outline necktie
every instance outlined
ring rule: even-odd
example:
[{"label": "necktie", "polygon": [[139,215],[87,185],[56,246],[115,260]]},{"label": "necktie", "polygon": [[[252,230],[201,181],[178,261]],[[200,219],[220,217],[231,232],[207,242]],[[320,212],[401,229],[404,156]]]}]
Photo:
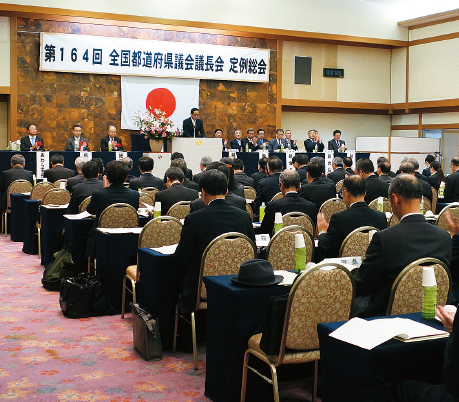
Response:
[{"label": "necktie", "polygon": [[337,144],[338,149],[340,147],[340,143],[338,140],[336,142]]},{"label": "necktie", "polygon": [[31,137],[31,145],[34,146],[35,142],[35,137]]}]

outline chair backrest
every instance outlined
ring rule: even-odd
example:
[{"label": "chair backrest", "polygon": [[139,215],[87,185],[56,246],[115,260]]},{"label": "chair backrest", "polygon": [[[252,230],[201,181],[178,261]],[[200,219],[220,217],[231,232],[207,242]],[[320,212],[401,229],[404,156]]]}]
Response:
[{"label": "chair backrest", "polygon": [[[57,180],[53,183],[55,188],[61,188],[65,189],[67,184],[67,179],[61,179]],[[61,184],[62,183],[64,184]]]},{"label": "chair backrest", "polygon": [[181,222],[176,218],[168,216],[160,216],[149,221],[143,228],[139,236],[139,242],[138,244],[139,248],[146,248],[167,246],[179,243],[182,227]]},{"label": "chair backrest", "polygon": [[35,200],[42,200],[45,193],[49,190],[53,188],[55,188],[53,184],[49,182],[40,182],[33,187],[31,191],[30,199]]},{"label": "chair backrest", "polygon": [[69,191],[59,188],[52,188],[46,192],[43,197],[41,205],[64,205],[69,203],[71,198]]},{"label": "chair backrest", "polygon": [[396,215],[394,214],[393,213],[389,219],[388,223],[388,227],[391,227],[396,225],[400,223],[400,222]]},{"label": "chair backrest", "polygon": [[435,274],[437,285],[437,305],[445,305],[447,301],[449,293],[451,281],[451,274],[446,264],[439,260],[434,258],[423,258],[413,262],[402,270],[395,280],[391,290],[386,315],[395,315],[412,313],[421,311],[422,307],[422,272],[424,266],[430,266],[434,267]]},{"label": "chair backrest", "polygon": [[203,253],[201,261],[200,274],[198,288],[197,308],[199,306],[200,298],[207,299],[205,287],[202,281],[203,276],[210,276],[238,274],[241,263],[256,258],[256,246],[248,237],[243,234],[235,232],[229,232],[221,235],[212,240],[206,248]]},{"label": "chair backrest", "polygon": [[325,219],[328,223],[330,220],[331,216],[335,213],[345,210],[347,207],[343,200],[338,198],[332,198],[326,201],[320,206],[319,211],[320,212],[324,213]]},{"label": "chair backrest", "polygon": [[272,263],[274,270],[294,270],[296,265],[295,236],[297,234],[302,234],[304,238],[306,249],[306,263],[311,262],[314,249],[314,242],[312,234],[307,231],[304,227],[295,225],[284,227],[280,230],[271,238],[266,251],[266,259]]},{"label": "chair backrest", "polygon": [[249,186],[244,186],[244,197],[247,199],[254,200],[256,197],[256,191],[253,187]]},{"label": "chair backrest", "polygon": [[142,208],[145,206],[142,203],[148,204],[152,206],[154,206],[154,204],[155,202],[153,197],[148,193],[141,191],[139,193],[139,207]]},{"label": "chair backrest", "polygon": [[11,205],[10,194],[17,193],[24,193],[31,192],[32,188],[32,184],[29,181],[21,179],[19,179],[14,181],[8,186],[7,193],[7,209],[9,210]]},{"label": "chair backrest", "polygon": [[282,198],[285,196],[281,193],[283,192],[279,192],[277,193],[272,197],[271,201],[277,200]]},{"label": "chair backrest", "polygon": [[153,199],[153,203],[155,200],[155,196],[156,194],[159,190],[157,188],[153,187],[146,187],[142,189],[141,188],[141,192],[149,194]]},{"label": "chair backrest", "polygon": [[[383,213],[389,212],[393,212],[392,211],[389,199],[385,197],[383,197]],[[377,207],[378,199],[374,199],[369,203],[369,207],[374,210],[376,211],[378,210]]]},{"label": "chair backrest", "polygon": [[250,215],[252,222],[253,220],[253,211],[251,206],[246,202],[246,212]]},{"label": "chair backrest", "polygon": [[283,223],[283,227],[294,225],[300,226],[305,228],[309,233],[314,234],[315,227],[313,222],[311,218],[307,214],[300,212],[290,212],[282,216]]},{"label": "chair backrest", "polygon": [[91,196],[89,196],[86,198],[80,203],[79,208],[79,213],[81,213],[85,211],[87,206],[91,200]]},{"label": "chair backrest", "polygon": [[109,206],[103,210],[99,218],[98,227],[107,228],[127,228],[138,227],[138,217],[137,212],[134,207],[128,204],[124,203],[116,203]]},{"label": "chair backrest", "polygon": [[171,216],[176,218],[180,220],[180,219],[184,219],[190,212],[190,201],[179,201],[170,207],[167,213],[168,216]]},{"label": "chair backrest", "polygon": [[437,190],[433,187],[431,187],[432,193],[432,209],[433,214],[436,214],[436,207],[438,200],[438,194]]},{"label": "chair backrest", "polygon": [[423,198],[424,205],[423,212],[424,216],[426,212],[430,210],[431,212],[432,210],[432,204],[430,200],[428,198],[424,197]]},{"label": "chair backrest", "polygon": [[335,188],[336,186],[336,193],[340,193],[342,189],[344,181],[344,179],[341,180],[337,182]]},{"label": "chair backrest", "polygon": [[459,218],[459,203],[453,203],[443,208],[439,214],[436,220],[435,225],[442,228],[446,231],[448,230],[447,227],[445,217],[445,212],[448,211],[450,212],[452,218],[456,217]]},{"label": "chair backrest", "polygon": [[365,226],[357,228],[348,234],[341,244],[339,255],[341,257],[346,257],[359,256],[362,258],[362,262],[365,258],[366,252],[370,242],[370,232],[374,230],[375,231],[380,231],[376,228],[371,226]]},{"label": "chair backrest", "polygon": [[[306,351],[319,349],[319,341],[317,331],[317,324],[349,320],[355,292],[355,284],[353,276],[343,265],[335,263],[322,263],[303,273],[295,282],[290,291],[285,315],[282,340],[281,340],[278,363],[282,365],[285,349]],[[320,288],[327,291],[318,291]]]}]

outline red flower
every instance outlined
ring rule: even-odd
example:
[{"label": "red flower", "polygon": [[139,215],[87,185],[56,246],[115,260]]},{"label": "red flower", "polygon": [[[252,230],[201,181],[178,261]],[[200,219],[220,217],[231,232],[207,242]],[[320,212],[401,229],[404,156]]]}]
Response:
[{"label": "red flower", "polygon": [[118,142],[116,145],[117,148],[120,148],[121,146],[120,142],[119,144]]},{"label": "red flower", "polygon": [[85,145],[85,141],[81,141],[80,143],[80,147],[81,146]]},{"label": "red flower", "polygon": [[40,147],[43,145],[41,141],[37,141],[37,145]]}]

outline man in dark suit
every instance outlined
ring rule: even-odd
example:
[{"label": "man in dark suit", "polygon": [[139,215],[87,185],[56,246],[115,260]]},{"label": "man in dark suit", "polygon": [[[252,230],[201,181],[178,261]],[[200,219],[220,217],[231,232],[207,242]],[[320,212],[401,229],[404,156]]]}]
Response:
[{"label": "man in dark suit", "polygon": [[242,149],[242,131],[238,129],[234,132],[235,139],[233,139],[230,143],[230,148],[233,149],[238,149],[240,152]]},{"label": "man in dark suit", "polygon": [[248,176],[247,175],[244,171],[244,164],[242,160],[240,159],[234,159],[233,165],[234,171],[234,178],[238,183],[243,185],[244,186],[249,186],[253,188],[255,188],[254,179]]},{"label": "man in dark suit", "polygon": [[82,126],[79,124],[75,124],[73,127],[73,136],[70,137],[66,139],[66,146],[65,151],[88,151],[90,150],[88,144],[88,139],[81,136],[82,134]]},{"label": "man in dark suit", "polygon": [[451,160],[451,169],[453,173],[446,176],[445,181],[444,198],[444,202],[450,203],[451,202],[455,202],[459,201],[459,157],[456,157]]},{"label": "man in dark suit", "polygon": [[[432,192],[430,184],[416,176],[415,173],[415,169],[411,162],[405,162],[400,165],[400,169],[401,173],[409,174],[415,176],[421,185],[422,189],[422,196],[428,198],[431,202],[432,200]],[[419,175],[420,176],[424,177],[425,176]]]},{"label": "man in dark suit", "polygon": [[300,183],[307,179],[307,165],[309,161],[309,160],[306,154],[302,153],[298,153],[292,158],[292,162],[296,170],[300,177]]},{"label": "man in dark suit", "polygon": [[140,157],[138,163],[140,173],[140,177],[131,179],[129,183],[129,188],[136,190],[142,189],[146,187],[154,187],[160,190],[163,188],[164,180],[151,174],[154,167],[154,160],[149,157]]},{"label": "man in dark suit", "polygon": [[[171,155],[171,161],[181,158],[181,159],[185,159],[183,153],[179,152],[173,152]],[[191,181],[193,177],[192,170],[187,168],[185,175],[185,178]]]},{"label": "man in dark suit", "polygon": [[373,200],[379,197],[388,197],[388,192],[389,184],[381,180],[379,180],[378,176],[374,172],[374,167],[373,162],[369,159],[363,158],[356,161],[356,167],[355,172],[366,180],[366,189],[365,202],[368,204]]},{"label": "man in dark suit", "polygon": [[334,130],[333,135],[334,139],[330,140],[328,143],[328,150],[341,151],[345,151],[347,148],[344,141],[340,139],[341,135],[341,131],[339,130]]},{"label": "man in dark suit", "polygon": [[117,132],[117,128],[113,125],[109,125],[108,128],[107,136],[102,137],[100,143],[100,147],[101,151],[105,152],[110,150],[114,152],[115,151],[124,151],[124,149],[121,138],[116,136]]},{"label": "man in dark suit", "polygon": [[358,228],[364,226],[372,226],[380,230],[387,228],[387,220],[385,214],[373,210],[364,202],[364,198],[366,190],[366,180],[356,174],[344,179],[342,195],[344,203],[347,205],[348,209],[332,215],[329,223],[325,221],[324,214],[319,212],[317,219],[317,228],[319,235],[319,241],[315,260],[318,262],[325,258],[331,258],[338,257],[341,244],[349,233]]},{"label": "man in dark suit", "polygon": [[[187,165],[185,160],[181,158],[177,158],[173,160],[172,159],[170,166],[171,167],[176,167],[180,168],[183,172],[186,177],[186,172],[188,171]],[[185,177],[182,183],[183,186],[194,190],[199,191],[199,187],[198,184],[192,181]]]},{"label": "man in dark suit", "polygon": [[254,212],[258,212],[259,208],[264,201],[265,205],[268,202],[280,191],[279,177],[281,172],[283,168],[282,161],[275,156],[273,156],[268,159],[268,175],[269,175],[266,179],[260,180],[256,189],[257,193],[256,199],[254,201]]},{"label": "man in dark suit", "polygon": [[183,137],[200,137],[205,138],[206,136],[203,125],[203,121],[199,117],[199,109],[195,108],[191,108],[191,116],[183,121]]},{"label": "man in dark suit", "polygon": [[267,172],[266,173],[267,167],[268,159],[269,158],[263,157],[259,159],[258,164],[258,172],[255,173],[250,176],[254,181],[255,190],[258,186],[259,181],[263,179],[268,177]]},{"label": "man in dark suit", "polygon": [[430,164],[435,161],[435,156],[430,154],[428,154],[425,159],[425,163],[427,167],[424,170],[423,168],[422,174],[427,177],[429,177],[431,174],[430,168]]},{"label": "man in dark suit", "polygon": [[257,145],[258,149],[267,149],[268,143],[268,142],[265,138],[265,130],[261,128],[257,130]]},{"label": "man in dark suit", "polygon": [[7,193],[8,187],[13,181],[21,179],[29,181],[33,186],[33,173],[30,171],[24,169],[25,165],[25,157],[19,154],[14,154],[11,159],[11,169],[6,170],[2,172],[0,183],[0,211],[5,211],[7,207]]},{"label": "man in dark suit", "polygon": [[344,157],[343,160],[343,162],[344,168],[348,175],[354,175],[355,173],[353,169],[352,168],[353,161],[352,158],[348,157]]},{"label": "man in dark suit", "polygon": [[257,144],[258,139],[255,135],[255,130],[252,128],[250,128],[246,130],[246,138],[243,138],[241,142],[241,151],[246,152],[244,151],[252,152],[260,148],[258,146],[258,142]]},{"label": "man in dark suit", "polygon": [[279,177],[280,189],[284,197],[280,199],[268,202],[265,209],[265,215],[262,221],[259,231],[261,233],[265,233],[272,234],[274,226],[274,217],[276,212],[281,212],[283,215],[290,212],[302,212],[309,216],[315,224],[317,211],[315,204],[300,197],[298,193],[300,186],[300,177],[296,171],[287,169],[282,172]]},{"label": "man in dark suit", "polygon": [[209,156],[204,156],[201,158],[200,165],[201,172],[197,173],[198,174],[193,175],[193,180],[191,180],[197,184],[199,183],[199,180],[202,174],[206,169],[209,164],[212,163],[212,158]]},{"label": "man in dark suit", "polygon": [[268,146],[268,151],[271,152],[280,152],[281,148],[286,149],[288,144],[287,145],[287,141],[284,137],[284,130],[280,129],[276,129],[276,138],[273,139],[269,141]]},{"label": "man in dark suit", "polygon": [[72,177],[67,178],[67,183],[66,188],[71,194],[73,190],[73,189],[76,185],[81,183],[85,181],[82,171],[82,166],[89,161],[88,157],[80,156],[75,159],[75,166],[77,171],[77,175]]},{"label": "man in dark suit", "polygon": [[63,179],[67,179],[70,177],[76,176],[74,170],[70,169],[64,167],[64,157],[59,154],[54,154],[50,159],[51,168],[44,171],[44,176],[49,182],[53,183],[58,180]]},{"label": "man in dark suit", "polygon": [[297,140],[293,140],[291,139],[292,135],[291,130],[287,129],[285,132],[286,141],[287,145],[287,148],[293,150],[298,150],[297,144]]},{"label": "man in dark suit", "polygon": [[429,181],[428,180],[427,177],[422,174],[418,171],[420,167],[418,161],[414,158],[409,158],[408,161],[409,162],[413,165],[415,171],[415,175],[418,180],[422,180],[425,182]]},{"label": "man in dark suit", "polygon": [[367,317],[384,315],[388,304],[391,287],[399,273],[409,264],[418,259],[426,257],[437,258],[450,266],[452,252],[451,239],[449,233],[442,229],[428,223],[420,212],[420,203],[422,195],[422,187],[416,178],[411,175],[401,174],[392,181],[389,188],[389,198],[394,215],[400,220],[399,224],[374,234],[366,253],[366,257],[359,268],[353,271],[356,283],[356,299],[354,315],[362,317]]},{"label": "man in dark suit", "polygon": [[316,160],[311,160],[307,166],[307,179],[305,183],[304,181],[298,194],[303,198],[314,203],[318,212],[321,205],[327,200],[336,197],[336,186],[334,182],[327,178],[322,176],[323,174],[325,163],[321,157],[323,163]]},{"label": "man in dark suit", "polygon": [[161,202],[161,214],[166,215],[170,208],[176,203],[180,201],[193,201],[199,197],[198,191],[186,187],[182,184],[185,178],[184,175],[183,170],[177,167],[170,167],[165,171],[166,183],[166,189],[158,192],[155,197],[155,202]]},{"label": "man in dark suit", "polygon": [[228,140],[226,138],[222,138],[223,137],[223,133],[222,129],[218,128],[216,130],[215,128],[214,137],[217,138],[221,138],[222,141],[222,150],[224,150],[226,149],[228,144]]},{"label": "man in dark suit", "polygon": [[178,305],[179,313],[189,313],[194,310],[197,298],[197,288],[202,254],[209,243],[218,236],[227,232],[238,232],[247,236],[255,242],[255,235],[249,214],[229,204],[224,198],[227,191],[228,180],[225,174],[215,169],[205,171],[200,181],[203,200],[207,207],[187,215],[181,234],[180,240],[174,255],[177,264],[175,268],[182,276],[181,285],[181,292]]},{"label": "man in dark suit", "polygon": [[91,160],[87,162],[82,166],[82,170],[83,182],[76,184],[73,188],[72,193],[71,200],[68,207],[68,214],[77,214],[79,211],[79,206],[87,197],[91,196],[95,190],[100,190],[105,186],[102,180],[98,180],[99,172],[99,167],[96,161]]},{"label": "man in dark suit", "polygon": [[37,136],[37,128],[35,124],[29,124],[27,127],[28,136],[21,138],[20,145],[20,151],[45,151],[43,138]]},{"label": "man in dark suit", "polygon": [[[128,167],[129,168],[129,172],[131,172],[133,167],[133,162],[132,158],[128,157],[125,157],[121,159]],[[134,175],[133,175],[130,173],[129,173],[126,179],[126,183],[128,183],[133,179],[138,177]]]},{"label": "man in dark suit", "polygon": [[[324,149],[324,145],[320,138],[320,137],[319,133],[315,130],[309,130],[308,134],[309,138],[303,142],[306,150],[306,152],[323,152]],[[316,149],[317,146],[317,151]]]},{"label": "man in dark suit", "polygon": [[342,180],[347,176],[347,172],[344,170],[343,165],[343,159],[339,157],[335,157],[332,161],[332,165],[333,171],[326,176],[334,182],[337,183],[341,180]]},{"label": "man in dark suit", "polygon": [[391,167],[390,163],[388,162],[379,162],[378,165],[376,173],[377,173],[379,180],[381,180],[387,183],[390,183],[393,179],[389,174]]}]

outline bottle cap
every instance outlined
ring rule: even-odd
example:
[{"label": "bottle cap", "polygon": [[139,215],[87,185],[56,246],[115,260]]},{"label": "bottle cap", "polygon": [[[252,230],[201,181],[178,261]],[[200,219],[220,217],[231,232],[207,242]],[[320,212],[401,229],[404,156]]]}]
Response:
[{"label": "bottle cap", "polygon": [[305,246],[304,238],[302,234],[295,234],[295,248],[304,248]]},{"label": "bottle cap", "polygon": [[261,207],[265,207],[265,202],[262,202]]},{"label": "bottle cap", "polygon": [[154,210],[157,211],[161,211],[161,202],[156,201],[154,206]]},{"label": "bottle cap", "polygon": [[283,222],[282,219],[282,214],[281,212],[277,212],[275,213],[274,222],[275,224],[279,224]]},{"label": "bottle cap", "polygon": [[434,269],[433,267],[425,267],[423,268],[422,279],[422,286],[428,286],[426,287],[432,286],[436,286],[436,281]]}]

